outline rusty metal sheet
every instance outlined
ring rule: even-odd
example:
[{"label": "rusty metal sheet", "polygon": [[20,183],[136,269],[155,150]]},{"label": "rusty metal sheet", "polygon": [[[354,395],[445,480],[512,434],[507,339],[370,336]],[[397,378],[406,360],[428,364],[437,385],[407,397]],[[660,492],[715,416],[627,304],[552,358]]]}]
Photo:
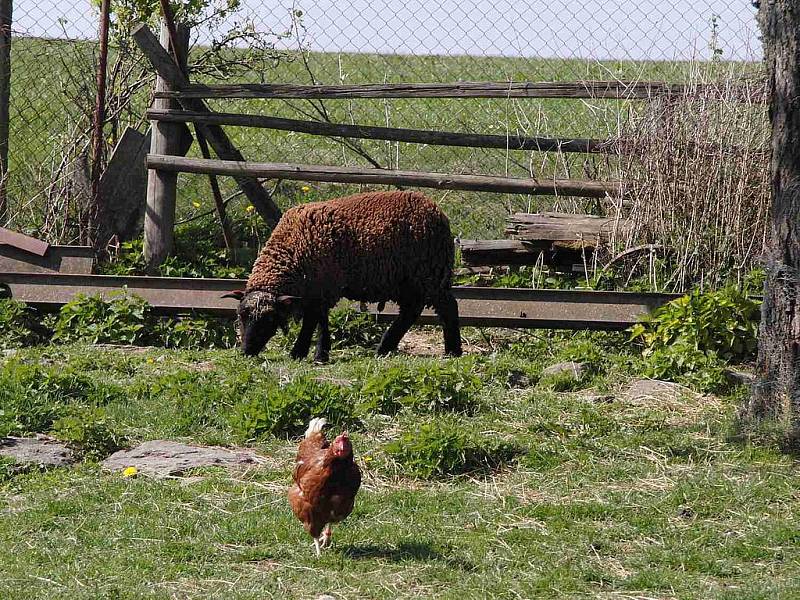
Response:
[{"label": "rusty metal sheet", "polygon": [[[563,290],[536,290],[500,288],[456,287],[453,292],[459,302],[460,321],[464,326],[617,330],[626,328],[655,308],[679,296],[672,294],[656,294]],[[124,288],[148,301],[156,311],[165,314],[177,314],[190,312],[234,316],[238,302],[234,299],[220,297],[226,292],[244,287],[245,280],[142,277],[14,273],[0,273],[0,285],[6,286],[12,297],[46,310],[57,310],[77,293],[105,295]],[[398,313],[396,305],[388,303],[380,314],[374,305],[368,305],[368,311],[382,321],[393,319]],[[419,323],[436,323],[437,319],[433,311],[425,310]]]},{"label": "rusty metal sheet", "polygon": [[[528,328],[621,330],[627,328],[656,308],[680,296],[675,294],[664,294],[570,290],[534,290],[511,288],[485,288],[464,286],[452,288],[458,301],[460,322],[465,326]],[[379,320],[391,320],[398,314],[397,307],[388,303],[381,314],[370,304],[369,311],[378,315]],[[432,310],[425,310],[419,322],[429,324],[439,322]]]},{"label": "rusty metal sheet", "polygon": [[42,256],[22,250],[14,246],[0,245],[0,272],[57,273],[91,274],[93,268],[95,257],[93,249],[87,246],[50,246],[46,253]]},{"label": "rusty metal sheet", "polygon": [[4,228],[0,227],[0,245],[6,245],[14,247],[39,256],[44,256],[49,247],[48,243],[26,235]]},{"label": "rusty metal sheet", "polygon": [[145,299],[158,313],[173,314],[200,312],[208,314],[233,315],[238,304],[234,298],[220,298],[224,293],[244,287],[245,280],[119,276],[67,274],[12,273],[0,272],[0,285],[8,289],[11,297],[23,301],[43,310],[57,310],[79,293],[90,295],[99,294],[104,296],[124,289]]}]

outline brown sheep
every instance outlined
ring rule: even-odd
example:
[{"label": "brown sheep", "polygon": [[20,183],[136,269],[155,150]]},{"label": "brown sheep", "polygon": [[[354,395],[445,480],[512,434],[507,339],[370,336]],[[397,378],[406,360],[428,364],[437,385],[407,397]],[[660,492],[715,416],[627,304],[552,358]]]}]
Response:
[{"label": "brown sheep", "polygon": [[320,330],[314,360],[327,361],[330,352],[329,311],[343,297],[358,301],[383,303],[391,300],[399,304],[400,314],[384,334],[376,352],[380,356],[396,350],[399,342],[426,306],[433,307],[443,323],[445,352],[458,357],[461,351],[457,303],[451,291],[451,280],[454,257],[454,242],[447,218],[434,202],[421,193],[409,191],[365,193],[297,206],[284,214],[256,261],[244,291],[233,295],[241,300],[238,311],[242,350],[247,355],[257,355],[280,327],[285,330],[290,316],[302,318],[302,326],[291,353],[292,358],[304,358],[308,353],[313,333],[318,326]]}]

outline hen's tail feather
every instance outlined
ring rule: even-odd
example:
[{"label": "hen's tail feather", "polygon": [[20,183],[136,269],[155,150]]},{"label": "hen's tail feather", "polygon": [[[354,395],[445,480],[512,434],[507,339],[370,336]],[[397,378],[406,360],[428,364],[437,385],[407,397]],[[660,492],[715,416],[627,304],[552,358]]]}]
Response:
[{"label": "hen's tail feather", "polygon": [[309,423],[308,427],[305,433],[305,438],[308,438],[314,433],[320,432],[327,423],[326,418],[313,418]]}]

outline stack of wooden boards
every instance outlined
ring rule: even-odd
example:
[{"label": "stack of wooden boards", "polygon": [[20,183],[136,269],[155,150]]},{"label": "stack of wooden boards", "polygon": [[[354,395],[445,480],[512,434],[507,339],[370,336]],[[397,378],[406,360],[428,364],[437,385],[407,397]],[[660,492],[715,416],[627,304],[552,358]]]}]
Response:
[{"label": "stack of wooden boards", "polygon": [[460,240],[463,264],[470,266],[523,265],[534,264],[540,261],[549,266],[570,270],[575,263],[583,265],[594,250],[627,233],[631,223],[626,219],[579,214],[549,212],[545,213],[514,213],[508,218],[505,233],[508,239],[496,240]]}]

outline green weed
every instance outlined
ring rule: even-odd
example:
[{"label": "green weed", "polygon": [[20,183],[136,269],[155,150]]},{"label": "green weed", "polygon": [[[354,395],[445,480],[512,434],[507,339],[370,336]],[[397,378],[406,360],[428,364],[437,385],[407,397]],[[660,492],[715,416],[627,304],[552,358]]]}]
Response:
[{"label": "green weed", "polygon": [[320,382],[307,376],[303,376],[282,387],[273,387],[263,395],[245,400],[236,405],[231,420],[231,427],[240,439],[252,439],[270,435],[286,437],[292,437],[300,435],[313,417],[324,417],[334,426],[353,427],[358,425],[350,393],[347,389],[328,383]]},{"label": "green weed", "polygon": [[456,419],[448,418],[424,423],[402,434],[400,438],[386,445],[384,452],[400,464],[406,474],[422,478],[429,478],[479,472],[488,472],[511,460],[520,450],[514,446],[491,436],[477,434],[468,429]]}]

